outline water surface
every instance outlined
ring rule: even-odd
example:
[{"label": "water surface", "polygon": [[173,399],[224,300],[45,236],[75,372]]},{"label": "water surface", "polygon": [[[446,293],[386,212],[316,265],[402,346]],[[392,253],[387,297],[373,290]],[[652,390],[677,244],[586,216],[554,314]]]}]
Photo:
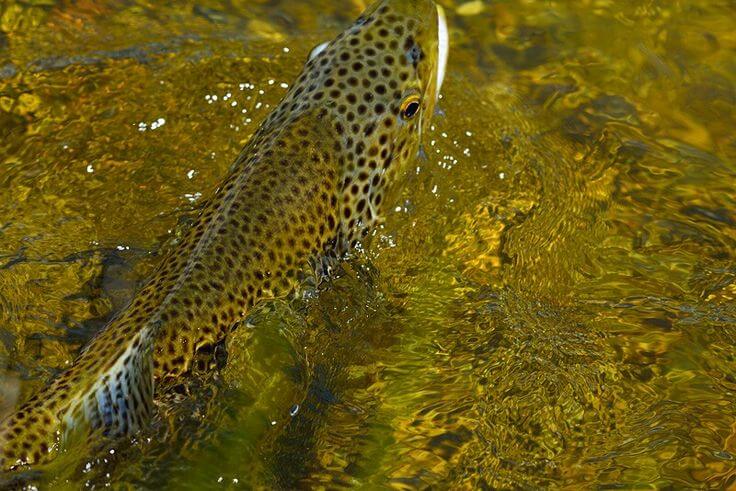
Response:
[{"label": "water surface", "polygon": [[[260,310],[229,340],[227,365],[218,373],[185,387],[193,396],[161,401],[155,424],[131,442],[112,442],[93,452],[71,452],[52,464],[14,477],[51,488],[126,484],[144,488],[197,489],[223,487],[503,488],[578,487],[584,484],[720,488],[736,484],[736,84],[736,8],[731,1],[446,1],[453,45],[439,118],[427,143],[428,159],[417,161],[384,227],[327,288]],[[131,297],[229,166],[254,129],[285,92],[313,45],[333,37],[363,9],[363,1],[282,0],[120,1],[6,0],[0,7],[0,416],[70,363],[87,340]]]}]

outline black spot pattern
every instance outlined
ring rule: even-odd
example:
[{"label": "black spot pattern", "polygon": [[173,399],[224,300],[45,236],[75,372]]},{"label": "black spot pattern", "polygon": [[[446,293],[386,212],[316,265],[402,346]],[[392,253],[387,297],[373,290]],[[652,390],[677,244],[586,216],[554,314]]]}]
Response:
[{"label": "black spot pattern", "polygon": [[[0,425],[0,469],[41,461],[55,450],[66,423],[86,422],[113,435],[134,432],[151,416],[154,378],[175,377],[190,370],[198,352],[212,348],[260,301],[284,295],[294,289],[299,269],[325,255],[343,255],[378,222],[382,206],[406,163],[415,156],[422,130],[428,126],[436,94],[437,15],[433,1],[382,0],[368,9],[358,20],[308,63],[285,97],[261,125],[232,167],[232,172],[206,202],[197,219],[178,246],[162,261],[155,273],[130,304],[89,345],[75,363]],[[412,95],[421,101],[420,115],[407,121],[400,117],[401,102]]]}]

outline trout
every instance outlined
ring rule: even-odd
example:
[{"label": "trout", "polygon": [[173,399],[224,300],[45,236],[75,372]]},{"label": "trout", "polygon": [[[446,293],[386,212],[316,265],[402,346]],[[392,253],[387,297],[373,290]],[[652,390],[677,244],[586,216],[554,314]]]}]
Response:
[{"label": "trout", "polygon": [[126,308],[117,313],[83,350],[71,367],[30,398],[0,425],[0,470],[46,461],[59,451],[70,432],[91,434],[95,430],[114,437],[133,434],[152,416],[156,384],[190,372],[197,354],[218,344],[258,303],[290,294],[298,287],[298,272],[308,264],[325,264],[324,257],[342,258],[376,225],[396,183],[419,151],[423,134],[427,133],[444,77],[448,50],[448,36],[443,10],[431,0],[380,0],[368,8],[352,25],[330,42],[314,47],[300,75],[276,108],[266,117],[235,161],[228,176],[205,203],[195,221]]}]

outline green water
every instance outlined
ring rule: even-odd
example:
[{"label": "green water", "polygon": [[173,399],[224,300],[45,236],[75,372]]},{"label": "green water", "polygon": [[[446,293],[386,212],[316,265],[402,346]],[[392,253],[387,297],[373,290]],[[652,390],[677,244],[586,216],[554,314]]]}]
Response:
[{"label": "green water", "polygon": [[[344,487],[418,489],[581,487],[605,486],[725,488],[736,484],[736,5],[731,1],[476,1],[446,2],[452,47],[442,103],[446,116],[437,120],[425,161],[418,161],[386,223],[366,251],[347,263],[341,276],[319,292],[307,289],[303,299],[262,309],[228,341],[228,365],[209,379],[190,382],[191,396],[161,402],[155,423],[132,442],[110,442],[92,454],[73,451],[47,466],[0,478],[4,484],[29,482],[46,489],[114,486],[156,489]],[[254,129],[283,95],[312,47],[334,36],[360,13],[364,2],[261,0],[180,1],[6,0],[0,3],[0,416],[6,413],[74,359],[85,342],[130,298],[201,200],[213,189]]]}]

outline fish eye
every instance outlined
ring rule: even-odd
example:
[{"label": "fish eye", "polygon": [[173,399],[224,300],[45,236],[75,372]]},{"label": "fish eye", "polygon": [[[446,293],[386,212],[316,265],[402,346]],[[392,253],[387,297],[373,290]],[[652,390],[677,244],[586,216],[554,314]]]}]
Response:
[{"label": "fish eye", "polygon": [[402,118],[406,120],[411,119],[417,115],[420,109],[420,99],[418,95],[412,94],[404,99],[401,105],[400,112]]}]

